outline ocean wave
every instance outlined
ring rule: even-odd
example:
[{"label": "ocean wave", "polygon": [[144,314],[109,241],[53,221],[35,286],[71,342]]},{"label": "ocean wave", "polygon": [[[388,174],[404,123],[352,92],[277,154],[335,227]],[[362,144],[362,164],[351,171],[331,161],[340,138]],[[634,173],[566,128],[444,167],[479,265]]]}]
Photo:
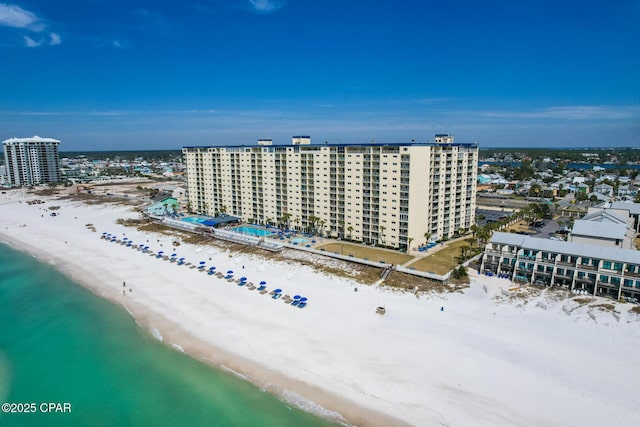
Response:
[{"label": "ocean wave", "polygon": [[220,369],[230,373],[246,381],[250,381],[248,377],[224,365],[219,365]]},{"label": "ocean wave", "polygon": [[185,352],[183,347],[177,344],[173,343],[170,345],[175,349],[182,353],[184,353]]},{"label": "ocean wave", "polygon": [[152,325],[149,326],[149,331],[152,335],[155,338],[161,342],[163,342],[163,337],[159,330],[155,327]]},{"label": "ocean wave", "polygon": [[131,317],[135,319],[135,317],[132,311],[123,303],[122,306],[128,313]]},{"label": "ocean wave", "polygon": [[331,410],[301,395],[290,390],[285,389],[273,384],[268,384],[262,390],[273,393],[284,402],[306,412],[337,423],[346,426],[352,426],[337,412]]}]

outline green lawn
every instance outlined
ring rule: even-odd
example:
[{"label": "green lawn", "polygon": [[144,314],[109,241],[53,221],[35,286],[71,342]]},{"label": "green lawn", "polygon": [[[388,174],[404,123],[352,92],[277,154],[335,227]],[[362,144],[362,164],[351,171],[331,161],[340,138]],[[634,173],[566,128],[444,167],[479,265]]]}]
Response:
[{"label": "green lawn", "polygon": [[378,248],[344,242],[345,243],[329,243],[317,246],[314,248],[319,250],[323,249],[327,252],[341,254],[347,256],[353,256],[357,258],[365,258],[371,261],[384,261],[385,263],[398,264],[404,264],[415,257],[400,252]]},{"label": "green lawn", "polygon": [[461,255],[461,246],[471,246],[471,239],[465,239],[447,244],[446,242],[444,247],[436,252],[421,259],[409,265],[408,268],[413,268],[417,270],[436,273],[441,275],[445,274],[452,269],[452,266],[457,266],[459,262],[457,258]]}]

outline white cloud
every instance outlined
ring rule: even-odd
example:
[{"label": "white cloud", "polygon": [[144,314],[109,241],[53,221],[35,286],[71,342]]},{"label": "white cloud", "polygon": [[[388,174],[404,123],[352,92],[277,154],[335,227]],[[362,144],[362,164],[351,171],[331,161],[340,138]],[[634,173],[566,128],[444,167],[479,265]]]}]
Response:
[{"label": "white cloud", "polygon": [[43,43],[42,40],[37,40],[37,41],[27,36],[24,36],[25,44],[25,46],[32,48],[38,47],[39,46]]},{"label": "white cloud", "polygon": [[50,40],[49,45],[51,46],[58,45],[62,43],[61,37],[56,33],[52,33],[54,32],[50,33]]},{"label": "white cloud", "polygon": [[41,31],[44,29],[44,25],[36,15],[29,11],[23,9],[17,5],[8,4],[4,3],[0,3],[0,25],[18,28],[23,28],[35,31]]},{"label": "white cloud", "polygon": [[281,8],[285,4],[281,1],[269,0],[249,0],[253,9],[258,12],[263,13],[267,13],[275,11]]},{"label": "white cloud", "polygon": [[626,119],[638,116],[640,112],[638,106],[629,106],[625,107],[613,106],[562,106],[558,107],[551,107],[529,111],[490,111],[482,112],[479,114],[486,117],[503,118],[528,119],[550,119],[571,120]]},{"label": "white cloud", "polygon": [[111,46],[115,48],[124,49],[126,49],[128,46],[128,42],[125,41],[115,40],[111,42]]}]

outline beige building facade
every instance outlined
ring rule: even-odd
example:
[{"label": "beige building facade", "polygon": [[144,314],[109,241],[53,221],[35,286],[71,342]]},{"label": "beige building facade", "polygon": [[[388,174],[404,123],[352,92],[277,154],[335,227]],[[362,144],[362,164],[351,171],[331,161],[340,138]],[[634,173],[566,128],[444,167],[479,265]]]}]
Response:
[{"label": "beige building facade", "polygon": [[403,249],[426,241],[450,237],[458,230],[467,229],[474,224],[478,155],[478,145],[455,143],[452,135],[437,135],[434,143],[384,144],[311,144],[309,137],[294,137],[292,145],[183,147],[183,159],[187,166],[189,201],[192,210],[210,215],[225,213],[240,217],[245,221],[314,231],[324,235]]}]

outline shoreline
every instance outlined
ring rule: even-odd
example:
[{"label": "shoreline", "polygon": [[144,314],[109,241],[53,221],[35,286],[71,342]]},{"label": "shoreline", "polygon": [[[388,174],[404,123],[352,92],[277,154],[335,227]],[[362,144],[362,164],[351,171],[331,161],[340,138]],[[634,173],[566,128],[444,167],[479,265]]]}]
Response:
[{"label": "shoreline", "polygon": [[[330,420],[364,426],[439,425],[521,425],[525,426],[611,423],[624,426],[640,413],[640,406],[628,400],[640,378],[631,358],[620,358],[619,354],[632,354],[640,343],[639,316],[616,302],[617,317],[610,311],[596,308],[609,300],[596,300],[592,307],[551,289],[523,288],[523,292],[509,292],[513,285],[506,280],[472,275],[470,287],[461,292],[419,294],[358,284],[349,279],[316,271],[303,262],[288,262],[212,246],[183,243],[174,248],[172,237],[117,225],[116,219],[137,217],[128,205],[93,206],[82,202],[37,196],[20,190],[0,196],[0,210],[3,220],[0,235],[14,250],[25,252],[54,267],[73,281],[130,312],[138,325],[154,336],[158,330],[164,344],[200,361],[245,379],[282,400]],[[149,245],[152,250],[174,251],[195,265],[200,261],[224,271],[231,269],[255,283],[265,279],[269,290],[279,287],[287,293],[307,296],[310,304],[302,310],[186,266],[180,266],[100,238],[103,231]],[[28,205],[25,201],[37,198],[46,200],[42,205]],[[380,304],[388,309],[383,317],[374,312]],[[55,205],[59,215],[50,218],[48,211]],[[582,409],[586,404],[596,409],[587,415]],[[124,280],[132,292],[122,295]],[[625,372],[624,376],[612,378],[610,372]]]},{"label": "shoreline", "polygon": [[[127,311],[138,326],[167,347],[181,352],[198,361],[219,370],[228,372],[251,383],[256,387],[273,395],[282,401],[296,406],[302,410],[336,423],[358,426],[379,426],[400,427],[412,425],[380,412],[362,407],[341,397],[333,395],[319,388],[279,373],[196,337],[176,323],[170,321],[152,309],[134,301],[126,302],[113,295],[104,292],[104,287],[95,284],[100,280],[89,272],[55,255],[43,251],[25,242],[11,238],[0,231],[0,244],[5,244],[13,250],[30,255],[42,263],[49,265],[67,277],[71,282],[88,290],[94,294]],[[286,399],[285,392],[292,392],[318,407],[308,407],[297,402]],[[151,331],[155,327],[161,336],[157,336]]]}]

